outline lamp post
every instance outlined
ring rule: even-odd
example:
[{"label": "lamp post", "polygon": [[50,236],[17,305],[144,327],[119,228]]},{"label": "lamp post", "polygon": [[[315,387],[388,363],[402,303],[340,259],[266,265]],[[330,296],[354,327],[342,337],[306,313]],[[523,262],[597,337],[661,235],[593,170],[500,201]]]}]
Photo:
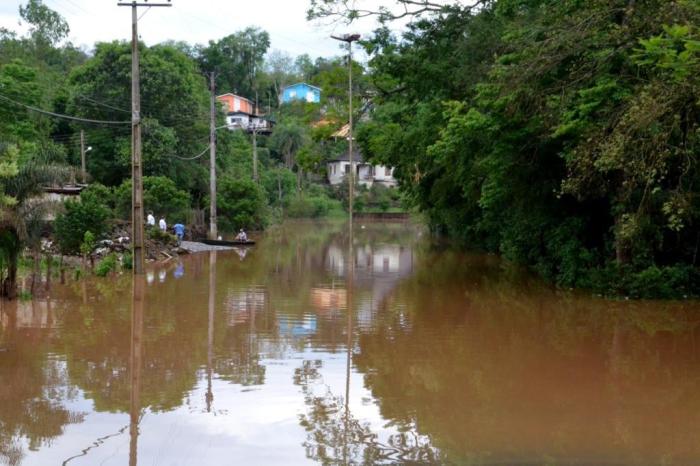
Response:
[{"label": "lamp post", "polygon": [[349,185],[349,214],[350,230],[352,231],[353,220],[354,188],[354,182],[355,170],[353,158],[353,112],[352,79],[352,42],[356,41],[360,39],[360,34],[345,34],[342,36],[331,36],[331,38],[348,43],[348,61],[349,83],[349,124],[348,129],[349,153],[350,176],[348,181]]}]

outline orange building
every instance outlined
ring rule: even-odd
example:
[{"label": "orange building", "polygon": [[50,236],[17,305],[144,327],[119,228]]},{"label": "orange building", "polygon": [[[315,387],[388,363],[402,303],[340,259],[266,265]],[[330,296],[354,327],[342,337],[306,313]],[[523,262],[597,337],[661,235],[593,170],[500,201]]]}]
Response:
[{"label": "orange building", "polygon": [[249,114],[255,114],[255,105],[251,100],[231,93],[227,93],[216,97],[217,101],[225,105],[227,113],[232,112],[241,112]]}]

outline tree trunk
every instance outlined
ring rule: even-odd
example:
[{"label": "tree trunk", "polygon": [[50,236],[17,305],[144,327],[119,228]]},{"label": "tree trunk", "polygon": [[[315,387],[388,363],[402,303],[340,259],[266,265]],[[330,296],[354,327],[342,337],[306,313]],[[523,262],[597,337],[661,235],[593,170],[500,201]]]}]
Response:
[{"label": "tree trunk", "polygon": [[32,257],[33,263],[32,268],[30,288],[30,294],[33,296],[37,294],[41,281],[40,263],[41,257],[40,252],[38,248],[33,248]]},{"label": "tree trunk", "polygon": [[52,272],[52,256],[50,253],[46,255],[47,264],[46,283],[46,287],[47,291],[50,287],[51,283],[52,276],[51,278]]},{"label": "tree trunk", "polygon": [[60,273],[60,282],[63,286],[65,283],[65,273],[64,262],[64,258],[63,254],[61,254],[59,267]]},{"label": "tree trunk", "polygon": [[302,170],[298,165],[297,176],[297,189],[299,196],[301,196],[302,190]]},{"label": "tree trunk", "polygon": [[629,263],[631,259],[631,254],[629,242],[627,239],[618,237],[620,234],[619,229],[620,219],[616,217],[615,222],[615,245],[616,261],[617,265],[624,265]]},{"label": "tree trunk", "polygon": [[12,253],[8,259],[8,270],[7,275],[3,281],[2,285],[2,289],[0,291],[2,296],[7,298],[12,299],[16,298],[17,294],[17,278],[18,256]]}]

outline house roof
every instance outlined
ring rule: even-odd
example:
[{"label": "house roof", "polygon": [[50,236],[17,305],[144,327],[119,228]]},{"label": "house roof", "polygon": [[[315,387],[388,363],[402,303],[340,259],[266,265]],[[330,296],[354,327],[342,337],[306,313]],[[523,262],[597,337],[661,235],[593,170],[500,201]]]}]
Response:
[{"label": "house roof", "polygon": [[348,138],[349,136],[349,131],[350,127],[349,124],[345,124],[345,125],[331,135],[332,137],[337,138]]},{"label": "house roof", "polygon": [[[334,162],[349,161],[349,155],[347,151],[346,151],[331,159],[327,162],[331,163]],[[362,155],[356,148],[353,152],[353,163],[364,163],[365,161]]]},{"label": "house roof", "polygon": [[47,186],[42,187],[42,190],[46,193],[60,194],[67,195],[79,195],[83,189],[87,188],[87,185],[81,184],[77,185]]},{"label": "house roof", "polygon": [[230,93],[227,93],[223,94],[216,96],[217,99],[228,96],[231,96],[236,97],[240,99],[245,100],[251,103],[252,105],[252,100],[236,94]]},{"label": "house roof", "polygon": [[297,86],[302,85],[315,89],[321,91],[321,89],[320,88],[309,84],[304,82],[300,82],[290,85],[286,86],[282,89],[286,89],[288,88]]},{"label": "house roof", "polygon": [[227,116],[245,115],[246,116],[254,118],[258,118],[269,121],[274,122],[275,122],[274,118],[270,117],[268,117],[265,115],[259,114],[255,114],[242,111],[238,110],[240,111],[235,111],[227,112]]}]

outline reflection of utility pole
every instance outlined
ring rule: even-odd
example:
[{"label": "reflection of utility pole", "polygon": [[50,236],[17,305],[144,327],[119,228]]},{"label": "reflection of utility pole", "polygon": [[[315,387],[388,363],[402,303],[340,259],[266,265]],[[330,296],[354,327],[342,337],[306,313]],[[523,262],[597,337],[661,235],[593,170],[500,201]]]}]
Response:
[{"label": "reflection of utility pole", "polygon": [[211,71],[210,76],[210,163],[210,225],[209,238],[215,240],[218,235],[217,228],[217,217],[216,194],[216,107],[215,84],[215,73]]},{"label": "reflection of utility pole", "polygon": [[347,439],[350,414],[349,406],[350,386],[350,379],[352,358],[353,330],[352,322],[353,308],[354,267],[353,232],[351,220],[349,232],[348,251],[348,275],[346,283],[347,307],[347,313],[346,344],[347,348],[346,365],[345,409],[344,428],[344,447],[343,451],[344,459],[344,464],[347,464],[347,452],[348,446]]},{"label": "reflection of utility pole", "polygon": [[142,6],[149,7],[170,7],[171,3],[147,3],[127,2],[123,0],[119,0],[118,6],[130,6],[132,10],[132,139],[132,230],[133,252],[133,274],[140,275],[144,273],[143,201],[142,171],[141,152],[140,92],[139,71],[138,32],[137,7]]},{"label": "reflection of utility pole", "polygon": [[216,251],[210,251],[210,258],[209,285],[208,325],[207,356],[207,392],[205,396],[207,412],[210,412],[213,400],[212,381],[213,345],[214,319],[215,302],[216,286],[215,282],[216,276],[216,263],[217,255]]},{"label": "reflection of utility pole", "polygon": [[130,429],[129,427],[130,440],[129,466],[136,466],[138,457],[138,443],[140,412],[141,408],[140,401],[141,381],[142,359],[143,327],[143,319],[145,292],[144,280],[142,276],[133,276],[132,302],[130,360]]}]

